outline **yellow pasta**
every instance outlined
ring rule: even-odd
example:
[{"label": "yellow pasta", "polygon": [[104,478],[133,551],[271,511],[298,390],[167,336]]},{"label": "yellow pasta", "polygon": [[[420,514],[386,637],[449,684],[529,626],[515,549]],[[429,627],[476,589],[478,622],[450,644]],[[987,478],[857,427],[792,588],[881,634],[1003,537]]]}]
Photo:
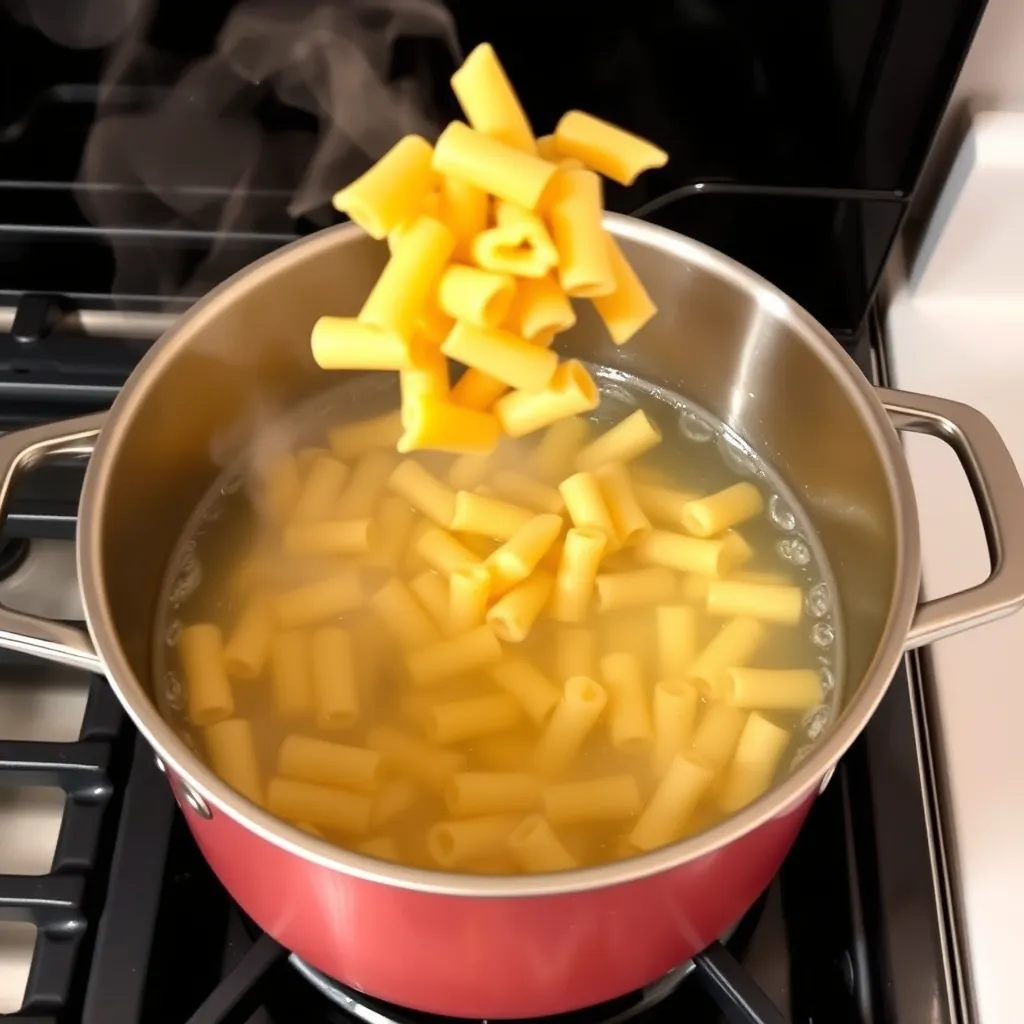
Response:
[{"label": "yellow pasta", "polygon": [[538,815],[529,815],[520,822],[507,839],[507,848],[520,868],[526,871],[538,873],[573,869],[578,866],[576,861],[562,843],[546,821]]},{"label": "yellow pasta", "polygon": [[718,799],[719,808],[728,813],[735,812],[755,800],[768,790],[782,756],[789,745],[790,733],[754,711],[748,718],[739,739],[732,762],[726,774]]},{"label": "yellow pasta", "polygon": [[407,586],[398,577],[392,577],[372,596],[370,603],[401,646],[406,649],[412,649],[436,642],[441,637],[438,628]]},{"label": "yellow pasta", "polygon": [[591,115],[576,110],[565,113],[559,121],[554,134],[557,153],[563,157],[573,157],[599,173],[623,185],[631,185],[639,174],[646,170],[663,167],[667,162],[668,157],[665,151],[636,135]]},{"label": "yellow pasta", "polygon": [[471,491],[483,482],[488,473],[492,462],[491,453],[471,453],[457,457],[449,468],[447,476],[448,482],[456,491],[461,490]]},{"label": "yellow pasta", "polygon": [[562,682],[574,676],[595,677],[597,672],[597,646],[595,633],[588,628],[562,625],[558,629],[555,636],[555,669],[557,681]]},{"label": "yellow pasta", "polygon": [[496,601],[487,612],[486,620],[501,641],[516,643],[524,641],[550,597],[554,583],[554,576],[543,570],[537,570],[529,578],[515,586]]},{"label": "yellow pasta", "polygon": [[823,702],[824,696],[820,674],[812,669],[758,669],[746,667],[732,667],[725,673],[728,681],[726,700],[735,707],[783,710],[797,710],[815,707]]},{"label": "yellow pasta", "polygon": [[688,503],[682,511],[682,525],[689,533],[699,537],[710,537],[757,516],[763,511],[764,501],[760,491],[753,483],[739,482],[715,493]]},{"label": "yellow pasta", "polygon": [[497,636],[489,625],[483,625],[469,632],[439,642],[410,653],[406,660],[409,675],[413,685],[430,687],[458,675],[489,667],[502,659],[502,648]]},{"label": "yellow pasta", "polygon": [[281,627],[287,629],[317,624],[352,611],[363,603],[362,587],[357,573],[350,570],[342,570],[327,578],[317,582],[300,586],[279,595],[275,602],[275,610],[278,623]]},{"label": "yellow pasta", "polygon": [[399,496],[389,496],[382,499],[377,516],[378,526],[365,559],[366,564],[384,568],[397,569],[405,550],[415,518],[415,511],[409,503]]},{"label": "yellow pasta", "polygon": [[469,367],[452,388],[450,395],[452,401],[471,409],[479,411],[489,411],[499,398],[510,389],[504,382]]},{"label": "yellow pasta", "polygon": [[225,664],[222,632],[216,625],[202,623],[183,628],[179,641],[179,651],[186,682],[188,719],[195,725],[208,726],[232,717],[235,707],[234,699]]},{"label": "yellow pasta", "polygon": [[545,481],[560,481],[569,474],[577,454],[584,445],[589,429],[587,421],[575,416],[559,420],[549,427],[530,455],[530,467],[532,472]]},{"label": "yellow pasta", "polygon": [[559,515],[543,514],[527,519],[511,536],[508,540],[488,556],[484,564],[493,577],[495,593],[501,593],[528,577],[536,568],[560,535],[564,521]]},{"label": "yellow pasta", "polygon": [[541,391],[550,383],[558,365],[558,358],[555,352],[530,343],[506,331],[477,327],[465,322],[458,322],[442,345],[441,350],[445,355],[505,383],[511,387],[537,392]]},{"label": "yellow pasta", "polygon": [[683,572],[694,572],[716,577],[728,569],[727,549],[723,540],[706,540],[660,530],[654,530],[639,540],[634,549],[640,561],[649,564],[665,566]]},{"label": "yellow pasta", "polygon": [[412,348],[410,368],[400,370],[399,377],[401,400],[401,418],[404,429],[395,446],[400,445],[410,425],[410,420],[415,420],[417,403],[424,398],[446,401],[450,394],[447,360],[435,345],[417,339]]},{"label": "yellow pasta", "polygon": [[258,488],[257,501],[273,522],[279,524],[286,521],[291,515],[300,490],[300,476],[296,458],[289,454],[277,454],[259,460],[254,468],[257,479]]},{"label": "yellow pasta", "polygon": [[462,768],[466,760],[465,755],[454,751],[443,750],[387,726],[381,726],[370,730],[367,737],[367,746],[383,754],[385,766],[409,780],[439,794],[443,793],[451,776]]},{"label": "yellow pasta", "polygon": [[248,681],[259,677],[267,660],[273,633],[274,618],[273,607],[267,595],[261,592],[250,597],[224,647],[223,656],[224,664],[229,675],[234,678]]},{"label": "yellow pasta", "polygon": [[553,683],[530,661],[523,656],[504,659],[491,669],[491,677],[497,686],[514,699],[535,723],[543,724],[557,705],[561,697],[561,689]]},{"label": "yellow pasta", "polygon": [[[384,783],[374,794],[371,812],[370,827],[377,830],[403,815],[414,807],[418,799],[418,792],[414,784],[407,778],[395,778]],[[453,756],[455,765],[461,763],[458,755],[451,755],[446,752],[437,752],[442,757]],[[383,761],[387,762],[387,755],[380,750]]]},{"label": "yellow pasta", "polygon": [[559,172],[558,193],[548,212],[552,236],[558,255],[558,274],[561,287],[570,296],[591,298],[612,293],[616,289],[605,233],[602,226],[603,198],[600,178],[590,170],[564,169]]},{"label": "yellow pasta", "polygon": [[707,576],[700,573],[686,573],[681,579],[679,587],[679,595],[685,601],[698,605],[702,608],[706,603],[708,588],[713,577]]},{"label": "yellow pasta", "polygon": [[426,570],[412,578],[409,583],[409,588],[415,595],[420,603],[428,612],[435,623],[443,630],[448,630],[450,606],[449,589],[447,578],[436,571]]},{"label": "yellow pasta", "polygon": [[454,531],[476,534],[503,539],[511,538],[535,517],[530,510],[501,500],[469,491],[458,491],[455,496],[455,503],[450,526]]},{"label": "yellow pasta", "polygon": [[537,206],[555,171],[555,167],[538,157],[518,150],[498,140],[478,132],[459,122],[452,122],[442,133],[435,145],[432,163],[434,170],[441,174],[458,178],[488,193],[531,210]]},{"label": "yellow pasta", "polygon": [[550,425],[555,421],[593,410],[599,403],[599,395],[595,384],[583,365],[576,360],[567,360],[559,365],[548,385],[543,391],[535,392],[518,390],[504,396],[495,403],[494,410],[505,433],[512,437],[519,437]]},{"label": "yellow pasta", "polygon": [[694,733],[688,756],[706,767],[716,775],[724,769],[732,757],[748,716],[747,712],[719,703],[709,705]]},{"label": "yellow pasta", "polygon": [[567,533],[556,575],[550,612],[553,618],[563,623],[580,622],[585,620],[594,590],[599,563],[607,545],[607,537],[600,529],[574,528]]},{"label": "yellow pasta", "polygon": [[488,772],[471,771],[454,773],[446,789],[445,798],[449,813],[456,817],[463,817],[532,810],[539,805],[541,786],[538,778],[524,773]]},{"label": "yellow pasta", "polygon": [[599,720],[608,700],[606,692],[598,683],[588,677],[573,677],[565,680],[561,699],[544,727],[534,752],[534,769],[544,775],[553,775],[564,771],[578,755],[587,737]]},{"label": "yellow pasta", "polygon": [[466,632],[484,623],[491,586],[491,576],[483,566],[470,566],[451,573],[449,580],[449,627],[453,633]]},{"label": "yellow pasta", "polygon": [[313,695],[306,636],[300,631],[281,631],[273,637],[269,652],[271,690],[276,714],[286,720],[310,716],[313,711]]},{"label": "yellow pasta", "polygon": [[380,502],[389,478],[396,464],[396,459],[393,451],[371,450],[358,459],[352,470],[348,482],[334,510],[335,518],[352,520],[373,518]]},{"label": "yellow pasta", "polygon": [[668,768],[675,755],[684,752],[693,737],[699,701],[699,691],[690,683],[677,678],[659,681],[654,687],[653,706],[653,716],[654,742],[651,753],[651,768],[659,778]]},{"label": "yellow pasta", "polygon": [[395,839],[389,836],[378,836],[358,844],[353,848],[359,853],[382,860],[396,862],[400,860],[400,853],[398,845]]},{"label": "yellow pasta", "polygon": [[348,466],[329,454],[315,454],[311,460],[292,513],[293,523],[303,523],[320,521],[329,517],[337,503],[349,474]]},{"label": "yellow pasta", "polygon": [[613,519],[602,494],[599,482],[593,474],[586,472],[579,472],[561,482],[559,489],[565,503],[566,509],[576,529],[601,532],[606,540],[606,550],[613,551],[620,547]]},{"label": "yellow pasta", "polygon": [[428,449],[458,453],[492,451],[500,440],[500,428],[497,419],[492,414],[466,408],[455,403],[429,397],[420,397],[403,406],[403,419],[405,431],[397,446],[399,452],[406,453],[417,450]]},{"label": "yellow pasta", "polygon": [[564,501],[556,488],[540,482],[525,474],[512,470],[502,470],[494,474],[490,481],[490,486],[497,495],[506,499],[516,499],[524,506],[540,513],[560,513],[564,508]]},{"label": "yellow pasta", "polygon": [[637,501],[628,472],[621,463],[609,463],[602,466],[594,472],[602,497],[611,517],[618,541],[624,546],[631,546],[644,536],[651,532],[651,523]]},{"label": "yellow pasta", "polygon": [[507,329],[528,340],[535,340],[549,331],[561,332],[570,329],[576,323],[576,315],[571,303],[551,272],[537,278],[524,277],[519,280],[506,320]]},{"label": "yellow pasta", "polygon": [[440,196],[437,190],[426,193],[416,210],[408,217],[390,231],[387,238],[389,252],[393,254],[402,243],[409,231],[419,218],[424,215],[444,220],[440,215]]},{"label": "yellow pasta", "polygon": [[368,553],[376,536],[376,528],[370,519],[337,520],[307,523],[296,523],[287,528],[283,537],[283,546],[286,553],[297,555],[347,555]]},{"label": "yellow pasta", "polygon": [[723,536],[725,546],[724,559],[726,567],[725,571],[731,574],[738,568],[750,561],[754,555],[754,550],[742,535],[737,530],[727,530]]},{"label": "yellow pasta", "polygon": [[359,314],[358,321],[394,333],[410,344],[428,298],[434,294],[441,276],[454,250],[456,237],[445,225],[433,217],[421,216],[415,221],[377,279]]},{"label": "yellow pasta", "polygon": [[682,509],[698,497],[696,494],[657,485],[634,481],[634,493],[641,508],[651,520],[670,526],[677,530],[682,528]]},{"label": "yellow pasta", "polygon": [[649,851],[678,840],[684,833],[689,820],[712,780],[714,774],[707,768],[690,760],[678,753],[672,760],[629,836],[629,843],[640,851]]},{"label": "yellow pasta", "polygon": [[214,772],[240,794],[259,806],[264,803],[263,789],[251,722],[247,719],[233,718],[206,727],[204,731],[205,748]]},{"label": "yellow pasta", "polygon": [[434,185],[434,176],[431,166],[433,151],[428,141],[414,134],[404,137],[366,172],[347,186],[334,194],[332,201],[334,208],[346,214],[373,238],[380,240],[413,215]]},{"label": "yellow pasta", "polygon": [[452,231],[457,239],[455,257],[462,261],[470,260],[470,246],[473,239],[487,227],[489,199],[486,193],[473,185],[450,176],[442,176],[440,183],[438,216]]},{"label": "yellow pasta", "polygon": [[317,725],[323,729],[345,729],[351,727],[359,718],[359,697],[352,651],[351,637],[347,631],[336,627],[327,627],[314,631],[310,641],[310,653],[312,685]]},{"label": "yellow pasta", "polygon": [[451,79],[451,86],[471,126],[478,131],[498,139],[508,145],[531,154],[537,149],[529,122],[509,80],[491,45],[484,42],[473,49]]},{"label": "yellow pasta", "polygon": [[438,297],[441,309],[453,319],[483,328],[494,328],[503,322],[509,311],[515,292],[515,280],[510,276],[459,264],[452,264],[445,271],[441,278],[438,291]]},{"label": "yellow pasta", "polygon": [[379,751],[336,743],[291,733],[284,739],[278,752],[277,765],[277,776],[358,792],[373,792],[381,782],[384,759]]},{"label": "yellow pasta", "polygon": [[643,681],[641,666],[636,656],[627,652],[616,652],[602,656],[600,664],[602,682],[609,697],[608,722],[609,734],[613,747],[618,750],[633,751],[648,748],[654,739],[650,710],[649,695]]},{"label": "yellow pasta", "polygon": [[330,448],[338,459],[347,460],[358,458],[375,449],[393,448],[401,433],[401,421],[400,412],[396,411],[368,419],[339,425],[328,430],[327,435]]},{"label": "yellow pasta", "polygon": [[768,634],[764,626],[759,620],[747,617],[737,617],[724,625],[692,662],[688,670],[688,677],[698,681],[705,696],[719,699],[727,692],[728,681],[726,675],[727,669],[746,665],[763,644]]},{"label": "yellow pasta", "polygon": [[731,574],[730,578],[736,581],[775,586],[787,586],[792,582],[789,576],[784,573],[778,572],[754,571],[743,571],[745,572]]},{"label": "yellow pasta", "polygon": [[340,789],[277,777],[271,781],[268,788],[267,807],[270,812],[291,822],[306,822],[328,830],[357,835],[365,834],[369,827],[371,808],[371,800],[368,795],[351,793]]},{"label": "yellow pasta", "polygon": [[417,326],[418,336],[414,336],[410,355],[415,366],[417,362],[417,343],[425,341],[432,347],[440,345],[454,326],[455,321],[442,310],[435,294],[428,297],[420,314]]},{"label": "yellow pasta", "polygon": [[576,455],[575,469],[593,471],[608,463],[626,463],[658,445],[662,439],[661,431],[642,410],[637,410],[593,440]]},{"label": "yellow pasta", "polygon": [[463,742],[481,737],[514,729],[522,723],[522,712],[519,706],[512,698],[502,693],[492,693],[462,699],[436,703],[427,709],[424,718],[424,731],[430,741],[443,745]]},{"label": "yellow pasta", "polygon": [[390,328],[386,328],[348,317],[322,316],[315,322],[311,335],[312,354],[317,365],[326,370],[402,370],[412,367],[411,343],[411,326],[407,337]]},{"label": "yellow pasta", "polygon": [[403,460],[390,475],[387,485],[389,489],[406,500],[415,508],[422,512],[440,526],[446,527],[450,525],[454,512],[455,500],[455,491],[439,480],[419,463],[412,460]]},{"label": "yellow pasta", "polygon": [[546,785],[542,792],[543,809],[546,819],[555,825],[569,825],[619,821],[634,817],[640,812],[642,805],[640,790],[635,775],[621,774],[571,782]]},{"label": "yellow pasta", "polygon": [[611,574],[601,574],[596,577],[595,583],[598,610],[602,613],[663,602],[671,599],[676,592],[676,576],[670,569],[655,567]]},{"label": "yellow pasta", "polygon": [[728,616],[742,615],[784,625],[794,625],[800,622],[803,612],[803,594],[798,586],[776,586],[726,580],[714,580],[709,583],[706,607],[710,614]]},{"label": "yellow pasta", "polygon": [[429,527],[423,531],[416,542],[417,551],[432,568],[447,575],[461,569],[481,564],[481,559],[447,531],[434,527]]},{"label": "yellow pasta", "polygon": [[517,815],[493,815],[438,823],[427,832],[427,846],[430,854],[437,864],[444,868],[450,869],[464,866],[471,862],[500,853],[504,850],[509,836],[520,820]]},{"label": "yellow pasta", "polygon": [[658,653],[658,664],[660,676],[666,679],[685,679],[697,652],[697,612],[691,607],[680,605],[662,605],[655,610],[655,617]]},{"label": "yellow pasta", "polygon": [[608,251],[612,274],[615,284],[614,290],[605,295],[593,297],[594,307],[616,345],[622,345],[631,340],[654,316],[657,310],[645,288],[612,236],[606,234],[605,239]]}]

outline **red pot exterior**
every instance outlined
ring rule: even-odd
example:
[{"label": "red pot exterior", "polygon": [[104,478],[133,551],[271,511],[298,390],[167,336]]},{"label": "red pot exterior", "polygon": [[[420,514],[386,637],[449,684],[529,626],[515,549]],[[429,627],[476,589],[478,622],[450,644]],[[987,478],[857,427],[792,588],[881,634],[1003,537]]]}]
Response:
[{"label": "red pot exterior", "polygon": [[712,853],[656,875],[610,887],[571,894],[521,898],[474,898],[423,893],[361,879],[288,853],[217,810],[207,821],[186,807],[181,808],[203,854],[231,896],[258,925],[311,966],[353,988],[397,1005],[443,1015],[479,1018],[521,1018],[548,1015],[597,1004],[650,983],[721,936],[749,908],[777,872],[817,795],[813,791],[796,807]]}]

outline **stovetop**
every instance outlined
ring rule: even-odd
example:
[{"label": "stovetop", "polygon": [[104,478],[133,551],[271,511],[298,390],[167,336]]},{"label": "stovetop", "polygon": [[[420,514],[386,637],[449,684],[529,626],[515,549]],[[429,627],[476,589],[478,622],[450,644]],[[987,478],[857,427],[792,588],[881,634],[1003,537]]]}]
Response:
[{"label": "stovetop", "polygon": [[[425,1016],[374,1003],[330,984],[332,998],[280,947],[245,920],[203,862],[145,743],[135,735],[103,680],[4,653],[0,655],[0,1007],[20,1024],[201,1024],[425,1021]],[[920,681],[914,665],[907,663],[866,731],[840,765],[767,895],[720,945],[710,949],[693,970],[683,967],[648,991],[569,1017],[583,1024],[603,1024],[627,1019],[852,1024],[955,1020],[953,981],[946,961],[947,921],[933,882],[931,833],[935,824],[927,761],[920,752]],[[80,618],[72,539],[81,467],[71,462],[31,474],[20,483],[0,553],[0,604],[72,620]],[[28,367],[25,391],[0,368],[0,425],[3,429],[104,407],[160,322],[149,322],[149,337],[100,338],[111,358],[103,374],[77,392],[61,388],[76,347],[92,343],[72,317],[53,335],[16,343],[10,331],[0,335],[0,353],[17,345],[44,358]],[[879,338],[868,331],[851,350],[865,373],[877,373]],[[7,319],[24,324],[39,313],[34,299]]]}]

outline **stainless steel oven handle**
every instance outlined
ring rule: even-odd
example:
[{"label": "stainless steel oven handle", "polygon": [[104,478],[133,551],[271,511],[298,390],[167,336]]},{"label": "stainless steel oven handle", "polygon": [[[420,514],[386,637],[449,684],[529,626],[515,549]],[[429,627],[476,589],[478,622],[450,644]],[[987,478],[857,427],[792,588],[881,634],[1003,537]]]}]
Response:
[{"label": "stainless steel oven handle", "polygon": [[986,580],[966,590],[919,604],[905,646],[910,649],[1003,617],[1024,607],[1024,484],[1006,445],[991,422],[975,408],[954,401],[898,390],[877,388],[877,394],[896,429],[927,434],[947,442],[959,459],[976,500],[991,560],[991,572]]},{"label": "stainless steel oven handle", "polygon": [[[12,488],[19,475],[27,469],[51,458],[73,456],[89,457],[108,414],[104,412],[10,432],[0,437],[0,526],[6,518]],[[104,667],[86,630],[77,626],[23,613],[0,607],[0,647],[92,672],[103,673]]]}]

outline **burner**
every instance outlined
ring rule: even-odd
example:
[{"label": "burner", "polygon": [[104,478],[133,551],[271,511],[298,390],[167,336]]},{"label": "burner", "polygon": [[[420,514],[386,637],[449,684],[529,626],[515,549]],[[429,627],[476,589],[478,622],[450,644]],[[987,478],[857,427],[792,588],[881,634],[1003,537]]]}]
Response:
[{"label": "burner", "polygon": [[[535,1019],[547,1024],[620,1024],[657,1007],[670,997],[678,995],[682,997],[690,988],[683,984],[696,969],[704,986],[728,986],[728,982],[705,964],[692,960],[674,969],[644,988],[603,1003],[558,1015]],[[434,1024],[446,1018],[393,1005],[360,992],[330,978],[293,954],[288,957],[291,966],[322,995],[352,1019],[368,1024]],[[742,957],[764,909],[765,899],[763,895],[738,924],[728,931],[721,941],[699,956],[698,960],[705,958],[713,965],[721,955],[730,960]],[[750,1022],[760,1022],[762,1017],[753,1015]]]}]

